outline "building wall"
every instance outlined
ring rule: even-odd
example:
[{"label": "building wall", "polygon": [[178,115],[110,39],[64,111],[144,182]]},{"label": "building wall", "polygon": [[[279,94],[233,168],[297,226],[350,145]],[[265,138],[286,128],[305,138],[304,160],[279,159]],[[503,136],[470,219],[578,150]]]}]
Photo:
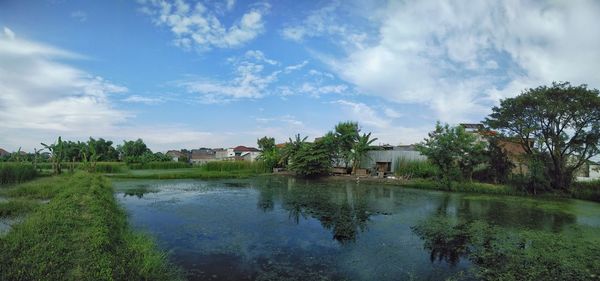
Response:
[{"label": "building wall", "polygon": [[376,166],[376,162],[392,162],[391,171],[395,171],[398,165],[399,159],[415,160],[420,161],[426,161],[427,157],[416,151],[388,150],[372,150],[367,152],[367,155],[362,159],[361,164],[361,168],[370,169],[374,168]]}]

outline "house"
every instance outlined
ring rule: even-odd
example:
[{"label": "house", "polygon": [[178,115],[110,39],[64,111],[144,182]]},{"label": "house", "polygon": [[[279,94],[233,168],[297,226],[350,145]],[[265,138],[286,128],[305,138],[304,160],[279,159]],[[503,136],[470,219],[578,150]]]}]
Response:
[{"label": "house", "polygon": [[12,154],[7,151],[1,148],[0,149],[0,157],[10,156]]},{"label": "house", "polygon": [[166,154],[167,156],[171,157],[172,160],[178,162],[180,158],[188,156],[180,151],[173,150],[169,150]]},{"label": "house", "polygon": [[401,161],[426,161],[428,158],[417,151],[415,145],[403,145],[401,146],[394,146],[391,150],[387,147],[380,147],[376,150],[372,150],[368,151],[366,156],[361,160],[360,168],[386,173],[390,173],[396,170]]},{"label": "house", "polygon": [[217,161],[214,150],[207,148],[202,148],[200,149],[193,149],[191,152],[190,159],[190,163],[195,164],[204,164],[213,161]]},{"label": "house", "polygon": [[587,161],[579,170],[576,175],[576,180],[579,181],[585,181],[600,180],[600,163],[592,161]]},{"label": "house", "polygon": [[515,166],[512,170],[512,174],[520,174],[522,175],[528,173],[528,162],[527,153],[520,141],[514,138],[504,138],[498,140],[497,144],[504,152],[508,158]]},{"label": "house", "polygon": [[228,152],[227,149],[219,148],[215,149],[214,148],[215,153],[215,157],[216,159],[221,161],[223,160],[227,160],[228,156]]},{"label": "house", "polygon": [[234,148],[228,148],[227,151],[227,158],[237,160],[254,161],[260,156],[261,152],[261,151],[256,148],[243,146],[238,146]]}]

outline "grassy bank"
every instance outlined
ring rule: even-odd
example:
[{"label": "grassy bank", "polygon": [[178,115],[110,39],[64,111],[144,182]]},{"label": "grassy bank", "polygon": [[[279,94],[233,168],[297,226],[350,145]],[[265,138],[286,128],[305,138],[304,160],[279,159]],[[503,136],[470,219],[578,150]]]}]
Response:
[{"label": "grassy bank", "polygon": [[147,237],[133,232],[127,225],[125,213],[118,206],[113,196],[113,191],[108,180],[99,175],[77,173],[73,175],[48,178],[13,187],[7,190],[3,190],[3,194],[13,200],[50,198],[50,203],[39,205],[33,209],[22,223],[18,224],[4,237],[0,238],[0,280],[177,280],[179,276],[168,263],[165,255],[156,249],[153,242]]},{"label": "grassy bank", "polygon": [[120,178],[147,179],[209,179],[232,178],[245,178],[266,173],[268,170],[265,165],[261,162],[233,161],[215,161],[197,167],[181,169],[164,169],[131,171],[126,173],[111,175],[111,177]]},{"label": "grassy bank", "polygon": [[175,169],[190,168],[191,164],[183,162],[151,162],[147,163],[134,163],[128,164],[129,168],[134,170],[149,169]]},{"label": "grassy bank", "polygon": [[32,179],[38,176],[38,172],[34,169],[32,164],[26,163],[0,163],[0,185],[19,183],[27,181]]}]

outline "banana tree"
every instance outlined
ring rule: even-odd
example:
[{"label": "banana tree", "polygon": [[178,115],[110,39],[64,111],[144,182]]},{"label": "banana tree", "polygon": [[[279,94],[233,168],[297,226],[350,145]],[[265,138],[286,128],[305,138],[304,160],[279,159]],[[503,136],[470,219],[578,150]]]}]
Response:
[{"label": "banana tree", "polygon": [[295,137],[295,141],[291,138],[289,138],[289,142],[288,142],[283,150],[283,153],[281,159],[280,164],[285,165],[287,165],[289,161],[297,151],[299,151],[302,146],[306,141],[308,137],[301,138],[300,134],[296,134]]},{"label": "banana tree", "polygon": [[63,142],[61,137],[59,135],[57,142],[53,144],[49,145],[45,144],[46,143],[41,143],[41,145],[51,153],[52,164],[53,168],[53,173],[57,175],[62,173],[61,164],[65,153],[64,146],[64,142]]},{"label": "banana tree", "polygon": [[358,137],[357,142],[354,143],[351,152],[351,158],[353,162],[352,174],[355,174],[357,170],[360,166],[362,158],[366,156],[368,150],[370,150],[370,145],[378,139],[376,138],[370,139],[371,133],[368,133]]}]

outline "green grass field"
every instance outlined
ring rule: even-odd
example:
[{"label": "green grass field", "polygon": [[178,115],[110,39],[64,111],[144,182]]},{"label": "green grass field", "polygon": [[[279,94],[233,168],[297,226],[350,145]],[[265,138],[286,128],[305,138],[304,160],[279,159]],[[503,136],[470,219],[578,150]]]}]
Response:
[{"label": "green grass field", "polygon": [[[2,212],[11,216],[15,212],[25,216],[24,221],[13,226],[6,236],[0,238],[0,280],[179,280],[181,275],[169,262],[165,254],[158,250],[152,240],[147,236],[134,232],[128,227],[125,214],[114,199],[112,186],[106,178],[100,175],[80,172],[76,174],[45,178],[18,185],[2,190],[2,195],[8,199]],[[49,203],[38,203],[35,199],[49,199]]]}]

